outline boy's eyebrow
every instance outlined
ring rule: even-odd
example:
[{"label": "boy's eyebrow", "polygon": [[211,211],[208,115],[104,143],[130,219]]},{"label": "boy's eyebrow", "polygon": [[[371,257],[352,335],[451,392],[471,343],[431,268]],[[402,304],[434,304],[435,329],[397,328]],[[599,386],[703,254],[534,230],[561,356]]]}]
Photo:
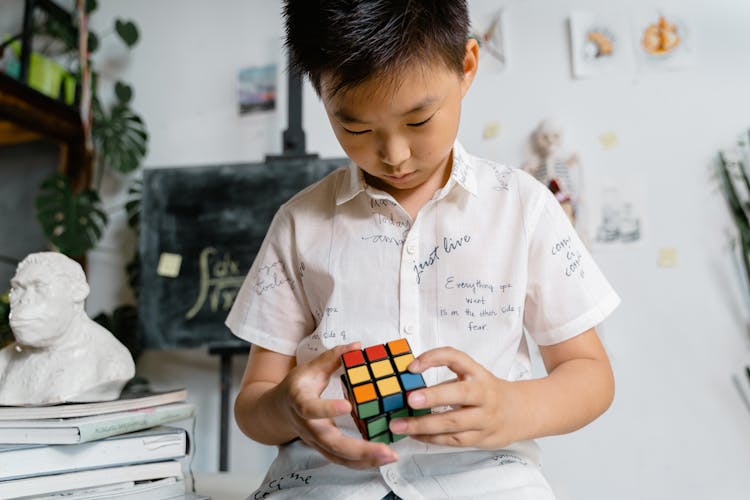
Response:
[{"label": "boy's eyebrow", "polygon": [[[422,110],[430,106],[440,99],[435,96],[428,96],[407,111],[401,114],[402,117]],[[367,122],[351,115],[347,111],[339,109],[334,112],[334,116],[343,122],[357,124],[366,124]]]}]

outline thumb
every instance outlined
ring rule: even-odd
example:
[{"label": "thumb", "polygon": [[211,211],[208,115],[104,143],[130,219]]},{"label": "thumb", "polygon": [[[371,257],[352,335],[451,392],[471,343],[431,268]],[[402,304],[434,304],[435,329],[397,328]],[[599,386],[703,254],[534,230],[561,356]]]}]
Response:
[{"label": "thumb", "polygon": [[353,342],[353,343],[337,346],[324,352],[318,357],[311,361],[311,365],[326,372],[330,376],[338,369],[341,363],[341,357],[344,353],[362,348],[360,342]]}]

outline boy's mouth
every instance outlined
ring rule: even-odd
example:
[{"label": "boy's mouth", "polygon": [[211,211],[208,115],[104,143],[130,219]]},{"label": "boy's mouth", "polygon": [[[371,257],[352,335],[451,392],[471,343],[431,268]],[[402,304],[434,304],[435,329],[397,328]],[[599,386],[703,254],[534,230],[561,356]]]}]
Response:
[{"label": "boy's mouth", "polygon": [[416,173],[414,172],[408,172],[410,173],[406,173],[395,175],[390,175],[386,174],[385,176],[389,181],[401,183],[401,182],[405,182],[411,179],[411,177]]}]

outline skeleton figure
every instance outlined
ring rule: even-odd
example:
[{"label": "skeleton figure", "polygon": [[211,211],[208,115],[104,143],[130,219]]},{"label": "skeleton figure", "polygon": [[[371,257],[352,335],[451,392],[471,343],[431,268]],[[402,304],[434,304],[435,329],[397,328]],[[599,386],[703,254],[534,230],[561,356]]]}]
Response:
[{"label": "skeleton figure", "polygon": [[577,154],[572,154],[566,157],[561,151],[562,141],[562,127],[558,121],[553,119],[546,119],[538,125],[532,135],[531,142],[534,156],[524,165],[524,169],[548,187],[553,193],[570,219],[574,224],[578,199],[578,184],[575,180],[574,169],[580,164]]}]

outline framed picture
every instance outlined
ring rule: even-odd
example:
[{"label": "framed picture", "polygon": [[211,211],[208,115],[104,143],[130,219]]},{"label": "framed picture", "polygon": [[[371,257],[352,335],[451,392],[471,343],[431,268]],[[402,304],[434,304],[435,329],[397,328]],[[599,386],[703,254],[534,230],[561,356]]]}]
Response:
[{"label": "framed picture", "polygon": [[687,19],[687,15],[676,10],[651,9],[638,12],[635,17],[633,26],[635,51],[637,58],[639,71],[654,71],[684,69],[694,66],[695,62],[691,24]]},{"label": "framed picture", "polygon": [[586,78],[609,74],[618,74],[623,73],[627,65],[627,56],[625,38],[627,34],[627,28],[618,20],[605,18],[591,12],[572,12],[569,19],[572,72],[575,78]]},{"label": "framed picture", "polygon": [[499,9],[486,14],[473,16],[471,36],[478,41],[481,53],[489,57],[482,57],[483,64],[490,72],[502,72],[507,69],[508,61],[507,28],[507,15],[504,9]]},{"label": "framed picture", "polygon": [[264,66],[244,68],[239,71],[239,113],[243,114],[274,110],[276,105],[277,87],[277,66],[274,64]]}]

